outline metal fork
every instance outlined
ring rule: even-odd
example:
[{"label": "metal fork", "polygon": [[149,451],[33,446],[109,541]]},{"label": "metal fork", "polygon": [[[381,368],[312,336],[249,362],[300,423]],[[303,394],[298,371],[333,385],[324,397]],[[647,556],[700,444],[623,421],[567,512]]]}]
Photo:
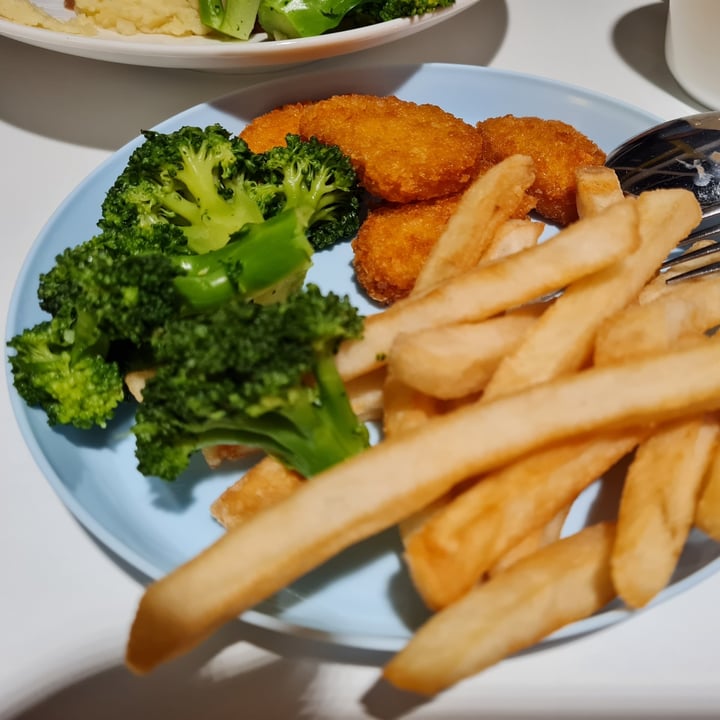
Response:
[{"label": "metal fork", "polygon": [[[703,218],[697,229],[678,246],[678,250],[662,265],[662,271],[704,257],[720,253],[720,112],[708,112],[677,119],[660,124],[629,140],[608,155],[606,164],[615,170],[622,188],[626,194],[635,195],[650,189],[673,187],[681,187],[693,192],[702,206]],[[674,283],[720,271],[720,261],[709,263],[669,277],[666,281]],[[713,244],[688,252],[683,251],[700,240],[710,240]]]},{"label": "metal fork", "polygon": [[[695,236],[693,242],[705,240],[710,240],[711,244],[686,252],[680,252],[669,257],[662,265],[660,271],[665,273],[672,268],[703,258],[720,254],[720,226],[707,230]],[[666,279],[667,285],[720,272],[720,261],[714,261],[671,276]],[[685,241],[682,246],[686,247],[690,244]]]}]

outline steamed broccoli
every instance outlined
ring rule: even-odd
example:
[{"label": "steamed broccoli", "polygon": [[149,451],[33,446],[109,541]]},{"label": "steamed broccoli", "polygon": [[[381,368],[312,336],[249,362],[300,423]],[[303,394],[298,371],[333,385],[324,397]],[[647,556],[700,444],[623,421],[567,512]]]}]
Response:
[{"label": "steamed broccoli", "polygon": [[[96,376],[99,372],[105,384],[109,375],[120,382],[123,374],[138,364],[153,364],[150,342],[153,333],[174,317],[212,310],[236,295],[241,300],[276,301],[301,287],[313,253],[295,210],[287,210],[260,224],[248,226],[223,248],[200,255],[170,255],[153,248],[149,240],[147,252],[130,255],[116,252],[114,247],[103,245],[103,234],[60,254],[53,269],[41,277],[38,293],[42,308],[51,314],[53,322],[27,329],[9,343],[16,353],[11,359],[17,391],[29,404],[44,407],[52,424],[59,422],[82,428],[105,424],[122,398],[112,387],[113,402],[107,402],[98,414],[75,401],[74,392],[89,397],[101,393]],[[49,371],[38,371],[38,346],[43,347],[42,360]]]},{"label": "steamed broccoli", "polygon": [[62,315],[74,316],[77,302],[87,302],[87,295],[97,295],[106,313],[112,315],[115,301],[112,294],[115,287],[129,285],[136,276],[150,294],[163,293],[164,284],[153,285],[153,278],[149,275],[145,280],[137,262],[128,264],[127,271],[130,275],[126,279],[120,266],[123,260],[139,256],[155,255],[172,257],[188,254],[188,250],[182,233],[171,225],[157,224],[146,230],[131,227],[125,231],[109,230],[101,233],[82,243],[66,249],[56,257],[51,269],[40,275],[38,293],[40,307],[52,316]]},{"label": "steamed broccoli", "polygon": [[105,197],[99,235],[59,254],[53,267],[41,276],[38,292],[40,307],[50,315],[51,323],[26,330],[8,344],[16,351],[11,361],[17,390],[28,403],[46,408],[49,420],[83,427],[108,421],[111,404],[95,415],[82,412],[59,382],[50,382],[47,373],[33,371],[38,344],[44,346],[44,361],[57,360],[77,392],[95,393],[96,381],[85,372],[88,362],[117,379],[140,362],[152,363],[151,338],[170,319],[213,310],[233,297],[258,303],[279,302],[300,288],[312,263],[313,236],[320,247],[348,238],[359,226],[359,187],[350,162],[337,148],[293,138],[282,152],[263,154],[251,153],[244,142],[216,125],[205,129],[186,127],[172,133],[147,133],[145,142],[134,151],[125,169]]},{"label": "steamed broccoli", "polygon": [[[242,141],[217,124],[206,128],[187,126],[171,133],[144,132],[145,141],[133,151],[125,168],[108,192],[102,206],[101,229],[125,229],[135,226],[146,228],[160,222],[173,224],[182,229],[191,252],[202,253],[225,245],[232,234],[248,223],[258,223],[264,221],[264,202],[266,188],[256,180],[257,158]],[[270,200],[276,191],[270,188]]]},{"label": "steamed broccoli", "polygon": [[305,141],[296,135],[288,140],[288,146],[260,154],[252,153],[245,142],[217,124],[205,128],[186,126],[172,133],[145,132],[145,142],[136,149],[104,200],[100,225],[102,229],[123,232],[132,227],[148,228],[160,223],[172,224],[184,234],[189,252],[202,253],[224,246],[234,234],[250,223],[260,223],[287,206],[296,208],[305,224],[308,239],[320,248],[352,237],[359,227],[360,190],[357,176],[349,159],[335,146],[324,145],[315,139]]},{"label": "steamed broccoli", "polygon": [[191,455],[201,447],[223,443],[235,443],[259,447],[308,478],[368,446],[367,430],[354,414],[333,358],[340,341],[361,335],[362,319],[347,299],[331,294],[324,295],[312,284],[282,302],[265,306],[231,300],[214,313],[170,321],[153,338],[153,353],[158,362],[156,375],[145,386],[134,429],[138,467],[145,474],[173,480],[187,467]]},{"label": "steamed broccoli", "polygon": [[51,425],[70,424],[82,429],[89,429],[95,426],[105,427],[124,398],[123,378],[117,365],[92,352],[78,352],[73,343],[73,329],[60,318],[38,324],[11,339],[8,344],[17,353],[9,358],[14,378],[14,384],[19,394],[29,405],[42,407]]},{"label": "steamed broccoli", "polygon": [[[85,429],[105,425],[124,398],[123,376],[137,358],[142,357],[151,333],[179,311],[182,298],[172,283],[178,271],[167,258],[161,255],[115,258],[97,238],[61,255],[55,269],[41,278],[39,294],[42,306],[51,313],[52,318],[25,330],[11,339],[8,345],[16,352],[10,358],[16,390],[29,405],[41,407],[47,412],[49,424],[66,424]],[[156,259],[152,264],[145,261],[148,256]]]},{"label": "steamed broccoli", "polygon": [[[265,31],[275,39],[284,39],[315,36],[337,28],[341,23],[352,26],[368,25],[404,17],[411,17],[425,14],[452,5],[455,0],[306,0],[300,3],[293,0],[260,0],[258,11],[258,22]],[[228,5],[233,1],[227,0]]]},{"label": "steamed broccoli", "polygon": [[359,228],[360,204],[357,175],[348,157],[343,154],[337,146],[323,144],[314,137],[304,141],[299,135],[289,134],[286,138],[286,145],[273,148],[263,155],[263,164],[270,177],[271,184],[281,187],[281,205],[285,208],[289,207],[296,208],[307,227],[308,236],[315,249],[323,249],[355,234]]}]

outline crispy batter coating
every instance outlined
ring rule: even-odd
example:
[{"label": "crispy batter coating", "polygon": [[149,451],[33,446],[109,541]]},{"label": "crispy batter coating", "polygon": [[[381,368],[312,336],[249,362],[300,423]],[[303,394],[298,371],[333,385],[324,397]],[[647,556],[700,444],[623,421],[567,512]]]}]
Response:
[{"label": "crispy batter coating", "polygon": [[536,180],[529,192],[537,198],[537,211],[545,218],[560,225],[565,225],[577,219],[575,170],[581,166],[605,164],[605,154],[593,141],[569,124],[556,120],[547,120],[536,117],[520,117],[507,115],[500,117],[490,118],[478,123],[477,128],[483,137],[485,158],[487,162],[496,163],[513,154],[520,153],[531,156],[535,162]]},{"label": "crispy batter coating", "polygon": [[371,298],[382,304],[389,304],[408,295],[412,289],[419,272],[458,204],[461,194],[448,197],[399,205],[382,205],[370,211],[352,245],[354,252],[354,267],[357,280]]},{"label": "crispy batter coating", "polygon": [[473,126],[434,105],[413,103],[392,97],[349,94],[335,96],[312,104],[303,110],[300,120],[300,134],[305,137],[315,136],[321,141],[339,146],[353,161],[361,182],[368,192],[389,202],[404,203],[451,195],[460,191],[477,175],[482,163],[482,139]]},{"label": "crispy batter coating", "polygon": [[309,102],[299,102],[284,105],[274,109],[252,120],[240,133],[240,137],[245,140],[251,150],[258,153],[264,152],[274,147],[285,145],[286,134],[299,134],[300,115]]}]

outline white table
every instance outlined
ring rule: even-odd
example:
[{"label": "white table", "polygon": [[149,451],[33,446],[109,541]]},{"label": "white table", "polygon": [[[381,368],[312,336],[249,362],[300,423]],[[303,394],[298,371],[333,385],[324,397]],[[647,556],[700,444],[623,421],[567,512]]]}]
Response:
[{"label": "white table", "polygon": [[[86,534],[49,488],[21,439],[2,383],[0,403],[3,468],[0,495],[0,718],[105,718],[172,717],[178,720],[205,718],[495,718],[720,717],[720,576],[715,576],[669,602],[639,614],[630,621],[570,643],[511,659],[425,704],[417,705],[377,684],[377,660],[272,635],[236,622],[199,651],[140,680],[124,670],[122,649],[142,587]],[[115,65],[59,55],[0,38],[0,222],[3,253],[0,288],[2,317],[6,317],[11,290],[25,253],[46,220],[71,189],[101,161],[139,131],[187,107],[273,76],[277,73],[217,74]],[[591,3],[574,0],[483,0],[445,24],[385,47],[315,64],[346,68],[381,62],[458,62],[528,72],[581,85],[620,98],[666,118],[702,109],[685,95],[670,77],[662,53],[666,4],[649,0],[605,0]]]}]

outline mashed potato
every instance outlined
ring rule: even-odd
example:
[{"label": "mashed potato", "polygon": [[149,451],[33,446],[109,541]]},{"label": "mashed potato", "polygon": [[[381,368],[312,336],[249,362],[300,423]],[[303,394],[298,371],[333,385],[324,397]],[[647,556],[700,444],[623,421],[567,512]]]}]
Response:
[{"label": "mashed potato", "polygon": [[126,35],[132,35],[138,33],[157,33],[178,36],[205,35],[211,32],[201,22],[199,17],[198,0],[75,0],[75,11],[80,18],[87,18],[97,26]]},{"label": "mashed potato", "polygon": [[75,18],[65,20],[57,18],[37,7],[27,0],[0,0],[0,18],[4,18],[23,25],[72,34],[80,34],[91,35],[95,33],[95,28],[87,19]]},{"label": "mashed potato", "polygon": [[93,34],[99,27],[125,35],[133,35],[139,33],[162,34],[177,36],[206,35],[211,31],[200,22],[198,0],[74,0],[75,17],[65,18],[71,14],[64,12],[62,17],[56,17],[29,0],[0,0],[0,17],[29,26],[70,33]]}]

